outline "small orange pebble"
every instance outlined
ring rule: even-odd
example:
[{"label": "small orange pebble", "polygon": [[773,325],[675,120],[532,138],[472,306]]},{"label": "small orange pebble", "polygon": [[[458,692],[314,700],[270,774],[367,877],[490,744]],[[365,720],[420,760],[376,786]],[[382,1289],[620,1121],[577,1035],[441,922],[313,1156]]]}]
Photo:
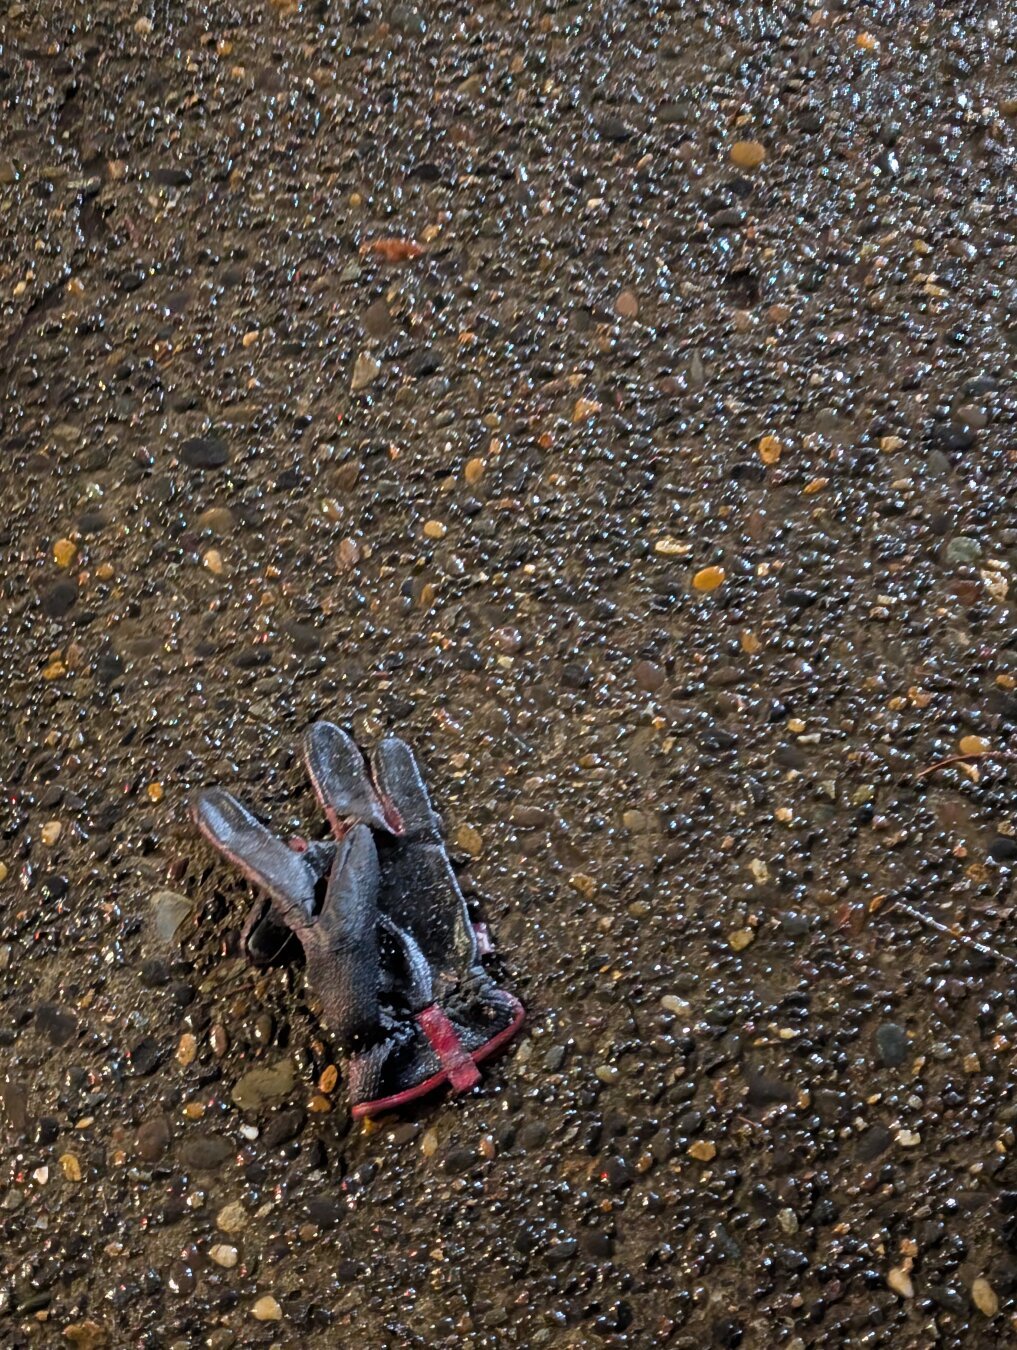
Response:
[{"label": "small orange pebble", "polygon": [[447,526],[442,522],[436,519],[430,519],[423,525],[423,532],[426,537],[433,540],[439,540],[445,537],[447,533]]},{"label": "small orange pebble", "polygon": [[108,562],[103,562],[96,566],[94,575],[98,581],[103,582],[111,580],[115,574],[115,568]]},{"label": "small orange pebble", "polygon": [[864,31],[857,34],[855,41],[857,47],[862,50],[869,51],[875,51],[879,49],[879,41],[874,35]]},{"label": "small orange pebble", "polygon": [[387,237],[365,242],[361,247],[360,252],[362,256],[373,255],[388,263],[397,263],[416,259],[424,254],[425,249],[415,241],[393,237]]},{"label": "small orange pebble", "polygon": [[435,584],[428,582],[421,587],[418,599],[418,607],[425,610],[431,608],[437,597],[438,592]]},{"label": "small orange pebble", "polygon": [[308,1105],[308,1109],[313,1113],[324,1114],[330,1112],[332,1108],[329,1099],[322,1094],[317,1094],[310,1099]]},{"label": "small orange pebble", "polygon": [[730,159],[736,167],[747,170],[757,169],[766,159],[766,149],[760,142],[752,140],[741,140],[733,143],[730,149]]},{"label": "small orange pebble", "polygon": [[69,538],[61,538],[53,544],[53,557],[58,566],[62,568],[67,568],[73,563],[77,555],[77,547]]},{"label": "small orange pebble", "polygon": [[783,447],[779,439],[771,435],[764,435],[758,443],[758,453],[762,462],[767,465],[776,464],[780,459]]},{"label": "small orange pebble", "polygon": [[478,457],[473,457],[465,464],[464,474],[465,480],[469,486],[474,486],[480,482],[484,475],[485,469],[485,463],[483,459]]},{"label": "small orange pebble", "polygon": [[601,411],[602,405],[595,400],[581,397],[576,401],[573,411],[572,422],[575,424],[591,418]]},{"label": "small orange pebble", "polygon": [[825,477],[817,477],[809,482],[803,489],[804,495],[813,495],[823,490],[829,483],[829,478]]},{"label": "small orange pebble", "polygon": [[146,794],[151,802],[156,803],[160,802],[163,798],[165,794],[162,784],[158,782],[152,782],[146,786]]},{"label": "small orange pebble", "polygon": [[959,739],[959,750],[961,754],[968,755],[985,754],[989,749],[989,742],[985,738],[975,735],[967,735]]},{"label": "small orange pebble", "polygon": [[751,655],[757,654],[761,650],[762,644],[757,636],[750,630],[744,630],[740,637],[740,645],[745,653]]},{"label": "small orange pebble", "polygon": [[338,1081],[338,1069],[334,1064],[330,1064],[325,1068],[320,1077],[318,1086],[322,1094],[329,1094],[334,1090]]},{"label": "small orange pebble", "polygon": [[50,681],[61,678],[68,672],[62,660],[58,659],[54,659],[43,669],[42,674],[43,680]]},{"label": "small orange pebble", "polygon": [[724,567],[714,565],[705,567],[696,572],[691,580],[693,588],[701,592],[708,592],[718,588],[723,584],[726,575]]}]

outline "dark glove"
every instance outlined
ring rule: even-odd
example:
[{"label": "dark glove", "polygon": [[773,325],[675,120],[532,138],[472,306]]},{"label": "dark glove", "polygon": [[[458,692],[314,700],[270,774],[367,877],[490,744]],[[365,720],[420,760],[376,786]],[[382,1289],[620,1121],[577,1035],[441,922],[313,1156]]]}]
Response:
[{"label": "dark glove", "polygon": [[198,795],[193,812],[200,831],[269,897],[268,911],[256,908],[244,929],[250,955],[261,960],[283,948],[292,933],[304,950],[308,978],[321,1000],[324,1016],[346,1058],[349,1092],[354,1116],[366,1116],[401,1105],[448,1082],[456,1092],[466,1090],[480,1078],[475,1064],[503,1046],[520,1027],[525,1013],[516,999],[496,986],[480,962],[476,936],[441,840],[440,829],[410,748],[394,737],[383,742],[374,756],[375,790],[357,747],[337,728],[321,722],[308,729],[304,746],[310,775],[339,843],[314,843],[299,851],[286,847],[228,793],[217,788]]}]

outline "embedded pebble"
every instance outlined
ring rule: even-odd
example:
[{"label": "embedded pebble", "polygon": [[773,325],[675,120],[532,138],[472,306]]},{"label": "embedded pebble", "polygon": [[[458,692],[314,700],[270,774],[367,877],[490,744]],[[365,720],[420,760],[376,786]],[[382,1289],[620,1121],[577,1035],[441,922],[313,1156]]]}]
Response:
[{"label": "embedded pebble", "polygon": [[971,1287],[971,1299],[978,1311],[988,1318],[996,1317],[1000,1307],[1000,1300],[988,1279],[983,1276],[978,1276],[973,1281]]},{"label": "embedded pebble", "polygon": [[231,1269],[237,1265],[239,1258],[239,1254],[236,1248],[230,1245],[222,1244],[214,1244],[208,1248],[209,1259],[222,1268]]},{"label": "embedded pebble", "polygon": [[226,1233],[231,1234],[242,1231],[247,1226],[249,1215],[240,1201],[233,1201],[223,1206],[216,1215],[216,1221],[217,1227]]}]

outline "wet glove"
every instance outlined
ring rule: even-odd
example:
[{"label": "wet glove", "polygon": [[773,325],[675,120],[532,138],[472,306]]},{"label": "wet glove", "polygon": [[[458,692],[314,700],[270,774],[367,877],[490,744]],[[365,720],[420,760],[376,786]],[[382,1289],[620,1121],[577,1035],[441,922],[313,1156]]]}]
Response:
[{"label": "wet glove", "polygon": [[308,979],[321,1000],[323,1015],[346,1059],[349,1092],[354,1116],[366,1116],[397,1107],[447,1083],[462,1092],[479,1080],[478,1063],[504,1045],[520,1027],[524,1014],[519,1001],[496,985],[481,963],[477,938],[442,841],[440,827],[410,748],[395,737],[382,742],[374,757],[372,783],[359,750],[336,726],[319,722],[310,727],[303,741],[308,770],[337,840],[289,849],[227,792],[217,788],[197,795],[192,813],[201,832],[269,897],[244,926],[249,954],[265,960],[294,936],[304,951]]}]

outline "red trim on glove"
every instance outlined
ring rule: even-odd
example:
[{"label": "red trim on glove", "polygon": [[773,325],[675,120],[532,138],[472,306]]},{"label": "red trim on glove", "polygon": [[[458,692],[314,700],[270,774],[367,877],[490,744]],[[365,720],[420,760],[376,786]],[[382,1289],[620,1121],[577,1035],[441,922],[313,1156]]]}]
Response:
[{"label": "red trim on glove", "polygon": [[416,1019],[442,1066],[454,1091],[463,1092],[474,1086],[480,1080],[480,1074],[473,1060],[462,1044],[451,1022],[442,1009],[433,1003],[416,1015]]}]

